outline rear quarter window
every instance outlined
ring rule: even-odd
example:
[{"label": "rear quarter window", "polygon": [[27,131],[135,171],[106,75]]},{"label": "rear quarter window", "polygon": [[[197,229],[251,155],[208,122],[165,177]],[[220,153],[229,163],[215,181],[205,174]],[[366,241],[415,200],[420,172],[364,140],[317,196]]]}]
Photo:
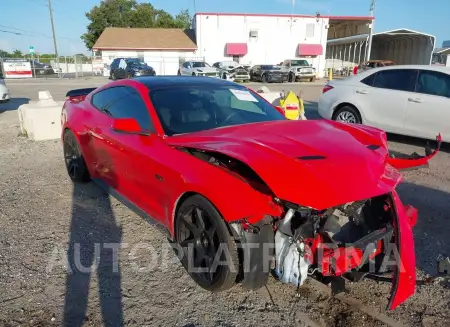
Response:
[{"label": "rear quarter window", "polygon": [[376,73],[375,73],[373,74],[372,74],[366,77],[360,81],[360,82],[369,86],[372,86],[375,78]]}]

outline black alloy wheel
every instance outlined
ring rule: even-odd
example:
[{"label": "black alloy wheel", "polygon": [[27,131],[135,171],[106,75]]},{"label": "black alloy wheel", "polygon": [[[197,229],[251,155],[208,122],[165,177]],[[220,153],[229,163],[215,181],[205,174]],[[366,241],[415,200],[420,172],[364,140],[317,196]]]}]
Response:
[{"label": "black alloy wheel", "polygon": [[78,142],[75,136],[72,131],[68,130],[64,133],[63,144],[63,149],[65,161],[66,168],[69,176],[73,182],[77,182],[82,183],[88,182],[90,179],[89,173],[83,156],[80,149]]},{"label": "black alloy wheel", "polygon": [[211,203],[205,198],[199,195],[194,195],[185,200],[181,205],[177,213],[175,230],[177,243],[181,246],[183,250],[181,262],[189,274],[199,286],[210,291],[222,291],[230,288],[235,284],[237,275],[239,271],[239,262],[237,248],[236,244],[230,233],[227,225],[219,213]]}]

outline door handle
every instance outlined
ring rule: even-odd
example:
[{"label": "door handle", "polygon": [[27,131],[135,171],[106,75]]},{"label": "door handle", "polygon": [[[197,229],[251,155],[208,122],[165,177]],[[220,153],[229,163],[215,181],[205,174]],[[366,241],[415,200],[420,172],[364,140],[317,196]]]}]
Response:
[{"label": "door handle", "polygon": [[418,98],[408,98],[408,101],[418,103],[422,103],[423,101],[422,99]]},{"label": "door handle", "polygon": [[91,132],[97,134],[101,133],[101,129],[97,127],[94,127],[90,129]]},{"label": "door handle", "polygon": [[356,93],[363,94],[368,94],[368,91],[364,90],[356,90]]}]

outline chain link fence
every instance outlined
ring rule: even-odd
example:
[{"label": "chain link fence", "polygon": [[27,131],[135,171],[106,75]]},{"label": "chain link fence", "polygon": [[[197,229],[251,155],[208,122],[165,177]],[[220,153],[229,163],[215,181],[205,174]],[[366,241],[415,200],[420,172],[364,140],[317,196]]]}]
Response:
[{"label": "chain link fence", "polygon": [[[0,58],[0,76],[7,78],[74,78],[97,77],[110,77],[110,65],[115,58],[126,58],[126,56],[114,56],[110,55],[104,56],[83,56],[79,55],[73,56],[62,56],[58,58],[45,56],[44,58],[37,55],[33,57],[28,56],[20,58]],[[205,57],[185,56],[182,55],[178,56],[166,56],[156,57],[150,56],[138,57],[143,61],[153,68],[157,75],[176,75],[181,64],[186,61],[204,61]]]}]

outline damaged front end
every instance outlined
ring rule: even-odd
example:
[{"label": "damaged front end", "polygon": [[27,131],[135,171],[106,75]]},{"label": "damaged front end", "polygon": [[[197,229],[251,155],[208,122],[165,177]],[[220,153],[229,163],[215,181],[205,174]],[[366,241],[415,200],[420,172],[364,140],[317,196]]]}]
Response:
[{"label": "damaged front end", "polygon": [[[172,142],[176,148],[223,170],[240,179],[258,193],[261,198],[278,208],[276,214],[252,216],[228,221],[240,251],[242,266],[241,281],[244,287],[254,289],[264,286],[269,276],[271,261],[275,258],[275,268],[271,271],[280,282],[301,286],[309,276],[330,285],[334,293],[342,291],[346,279],[358,281],[367,276],[391,276],[393,285],[387,309],[393,310],[415,293],[416,277],[414,242],[412,230],[417,221],[417,209],[402,203],[395,189],[402,177],[397,170],[423,166],[440,150],[441,136],[437,137],[438,144],[435,151],[427,150],[425,156],[395,157],[387,154],[387,141],[384,136],[376,143],[374,137],[353,129],[353,134],[365,141],[358,156],[358,162],[342,161],[341,168],[352,164],[350,172],[358,171],[358,180],[352,177],[351,182],[339,175],[329,174],[333,180],[321,178],[330,171],[326,154],[305,155],[293,160],[286,155],[287,147],[275,154],[267,151],[269,139],[258,143],[266,146],[254,146],[250,143],[232,142],[229,136],[211,137]],[[297,171],[298,166],[302,168],[300,176],[288,175],[284,171]],[[362,157],[373,163],[369,168],[356,164],[363,162]],[[333,185],[346,183],[341,191]]]},{"label": "damaged front end", "polygon": [[414,243],[411,229],[417,218],[417,212],[411,207],[404,207],[394,190],[392,193],[349,203],[320,211],[278,200],[285,208],[285,213],[283,218],[275,222],[275,258],[276,266],[274,274],[281,282],[293,284],[298,287],[302,285],[309,275],[327,284],[330,283],[334,293],[342,291],[345,280],[342,278],[358,281],[368,274],[378,275],[393,274],[393,290],[388,308],[392,310],[415,292],[415,266]]}]

